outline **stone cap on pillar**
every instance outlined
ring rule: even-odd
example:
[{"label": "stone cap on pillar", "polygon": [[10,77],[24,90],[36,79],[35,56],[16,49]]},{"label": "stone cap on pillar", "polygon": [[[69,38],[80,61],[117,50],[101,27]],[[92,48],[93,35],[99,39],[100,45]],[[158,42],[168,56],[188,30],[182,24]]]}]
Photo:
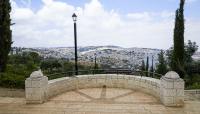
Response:
[{"label": "stone cap on pillar", "polygon": [[167,72],[163,77],[162,75],[161,80],[164,79],[162,80],[167,80],[170,81],[168,80],[177,81],[182,81],[182,80],[179,75],[179,74],[174,71],[171,71]]},{"label": "stone cap on pillar", "polygon": [[35,71],[31,73],[30,78],[39,78],[44,76],[41,70],[37,70],[39,71]]},{"label": "stone cap on pillar", "polygon": [[170,71],[166,73],[164,77],[167,78],[172,79],[176,79],[180,78],[178,74],[177,73],[173,71]]}]

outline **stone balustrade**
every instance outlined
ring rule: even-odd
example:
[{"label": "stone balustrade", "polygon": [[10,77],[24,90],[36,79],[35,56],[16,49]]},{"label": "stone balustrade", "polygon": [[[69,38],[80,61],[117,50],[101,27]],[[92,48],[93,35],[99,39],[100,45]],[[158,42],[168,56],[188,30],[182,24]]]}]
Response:
[{"label": "stone balustrade", "polygon": [[[47,84],[46,82],[46,78],[44,75],[43,78],[37,79],[38,83],[45,83],[40,85],[43,85],[35,88],[35,85],[30,86],[29,82],[30,83],[33,83],[33,81],[37,81],[31,77],[26,80],[26,89],[27,103],[33,103],[34,99],[30,97],[41,96],[39,97],[40,102],[36,101],[35,103],[41,103],[50,98],[65,92],[78,89],[89,88],[99,88],[105,86],[109,88],[123,88],[136,90],[146,92],[144,93],[150,94],[161,100],[162,103],[167,106],[181,106],[181,102],[183,105],[182,96],[184,96],[184,92],[182,94],[182,90],[184,91],[184,82],[182,83],[180,78],[177,78],[181,84],[182,85],[176,85],[175,81],[173,81],[174,86],[170,86],[167,81],[171,82],[175,78],[169,79],[171,78],[166,78],[169,80],[165,80],[165,76],[162,77],[161,80],[148,77],[144,77],[131,75],[127,75],[107,74],[98,74],[94,75],[82,75],[74,77],[65,77],[52,80],[49,80]],[[169,103],[169,99],[167,99],[167,97],[172,97],[174,101]],[[174,75],[174,72],[170,72],[166,75],[168,76],[169,74]],[[33,93],[37,90],[34,89],[38,89],[39,93]],[[170,92],[174,92],[175,91],[178,93],[174,94]],[[180,98],[179,96],[180,93]],[[177,98],[178,100],[175,99]]]}]

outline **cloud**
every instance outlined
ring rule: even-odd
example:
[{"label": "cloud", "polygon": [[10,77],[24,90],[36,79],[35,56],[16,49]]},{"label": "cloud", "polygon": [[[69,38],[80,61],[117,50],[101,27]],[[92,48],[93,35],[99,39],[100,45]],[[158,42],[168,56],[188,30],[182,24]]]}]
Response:
[{"label": "cloud", "polygon": [[[156,12],[139,12],[124,14],[120,14],[114,10],[106,10],[99,0],[92,0],[84,5],[83,7],[76,7],[65,2],[58,1],[54,0],[42,0],[43,4],[42,8],[34,12],[31,8],[25,7],[20,7],[16,2],[12,1],[12,14],[11,12],[12,21],[16,23],[13,27],[12,25],[14,46],[33,47],[49,47],[74,46],[73,26],[72,15],[75,11],[78,16],[77,26],[78,42],[78,46],[99,45],[117,45],[125,47],[139,47],[160,48],[167,49],[172,45],[173,37],[174,17],[174,13],[166,11]],[[190,39],[193,41],[200,42],[200,39],[198,38],[200,31],[199,21],[186,21],[186,39]]]},{"label": "cloud", "polygon": [[135,20],[142,20],[140,19],[147,20],[151,20],[152,18],[150,17],[152,17],[150,13],[146,12],[141,12],[143,13],[131,13],[127,14],[127,17]]}]

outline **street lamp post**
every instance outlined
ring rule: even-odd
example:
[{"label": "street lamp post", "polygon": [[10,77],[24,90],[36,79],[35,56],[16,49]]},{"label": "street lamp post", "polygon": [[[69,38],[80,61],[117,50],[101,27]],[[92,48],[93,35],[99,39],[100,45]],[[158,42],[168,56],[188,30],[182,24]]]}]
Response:
[{"label": "street lamp post", "polygon": [[72,15],[72,18],[74,22],[74,37],[75,51],[75,75],[78,75],[78,67],[77,63],[78,59],[77,54],[77,36],[76,25],[77,17],[75,13]]}]

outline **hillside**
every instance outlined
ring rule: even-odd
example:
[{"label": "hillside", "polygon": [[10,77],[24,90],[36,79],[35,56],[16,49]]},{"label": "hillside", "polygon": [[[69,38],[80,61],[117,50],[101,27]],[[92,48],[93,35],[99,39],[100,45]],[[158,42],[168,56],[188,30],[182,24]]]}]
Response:
[{"label": "hillside", "polygon": [[[160,51],[160,49],[139,48],[133,47],[135,48],[124,48],[116,46],[88,46],[86,47],[78,47],[78,59],[79,61],[94,62],[95,55],[96,55],[97,61],[97,63],[102,64],[100,65],[110,66],[113,68],[138,68],[140,65],[142,60],[145,60],[146,62],[146,57],[149,56],[150,65],[151,65],[152,57],[153,55],[154,65],[158,62],[157,59],[158,58],[157,55]],[[63,58],[69,60],[69,61],[74,60],[74,48],[72,47],[65,47],[45,48],[15,48],[17,47],[13,48],[13,54],[18,53],[29,51],[34,51],[40,54],[41,57],[48,58],[52,57],[55,58]]]}]

